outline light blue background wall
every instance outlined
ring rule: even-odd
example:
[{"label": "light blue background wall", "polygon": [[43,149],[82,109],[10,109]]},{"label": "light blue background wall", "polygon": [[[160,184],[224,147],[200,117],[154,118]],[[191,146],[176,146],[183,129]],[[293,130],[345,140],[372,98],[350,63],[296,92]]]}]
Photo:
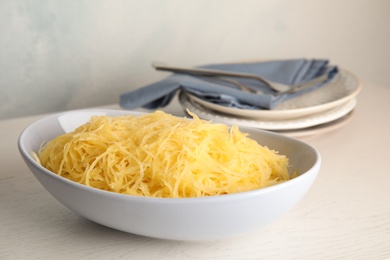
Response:
[{"label": "light blue background wall", "polygon": [[120,94],[153,82],[165,76],[164,72],[156,72],[150,66],[153,61],[162,61],[172,64],[189,66],[213,63],[247,60],[295,58],[328,58],[333,62],[355,73],[360,77],[375,83],[389,86],[390,52],[390,1],[383,0],[220,0],[73,0],[0,0],[0,118],[6,118],[113,103],[117,103]]}]

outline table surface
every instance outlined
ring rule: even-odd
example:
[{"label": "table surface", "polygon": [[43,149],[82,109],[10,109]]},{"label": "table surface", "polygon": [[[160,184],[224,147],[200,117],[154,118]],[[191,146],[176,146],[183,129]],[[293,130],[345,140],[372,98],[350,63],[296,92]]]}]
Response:
[{"label": "table surface", "polygon": [[[288,213],[271,224],[244,236],[226,240],[201,242],[168,241],[139,236],[118,231],[91,222],[70,211],[54,199],[36,180],[23,162],[17,148],[17,139],[21,131],[30,123],[45,115],[12,119],[0,121],[1,150],[0,155],[0,259],[33,259],[37,258],[78,259],[102,258],[107,259],[127,258],[132,259],[305,259],[390,259],[390,137],[389,133],[390,121],[390,88],[362,81],[363,88],[358,97],[358,104],[347,123],[340,128],[323,133],[299,138],[317,148],[321,154],[323,162],[319,175],[311,189],[299,204]],[[183,111],[176,101],[164,110],[182,116]]]}]

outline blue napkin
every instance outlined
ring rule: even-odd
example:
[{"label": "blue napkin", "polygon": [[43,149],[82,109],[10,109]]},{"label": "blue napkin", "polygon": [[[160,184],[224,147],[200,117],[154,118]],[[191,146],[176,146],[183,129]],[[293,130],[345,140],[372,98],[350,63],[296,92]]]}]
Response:
[{"label": "blue napkin", "polygon": [[120,106],[125,109],[131,109],[139,107],[154,109],[168,105],[178,90],[185,91],[205,100],[214,103],[230,107],[249,109],[271,109],[277,106],[281,102],[325,85],[338,71],[337,66],[330,66],[328,60],[320,59],[293,59],[291,60],[280,60],[263,62],[249,63],[220,64],[214,65],[202,66],[202,68],[208,68],[212,69],[256,74],[273,81],[286,84],[298,84],[326,74],[329,77],[324,81],[312,87],[290,94],[275,95],[275,92],[263,83],[253,79],[238,78],[234,78],[234,80],[263,91],[263,94],[255,94],[243,91],[236,85],[220,79],[212,77],[196,76],[180,74],[174,74],[160,81],[121,95],[120,98]]}]

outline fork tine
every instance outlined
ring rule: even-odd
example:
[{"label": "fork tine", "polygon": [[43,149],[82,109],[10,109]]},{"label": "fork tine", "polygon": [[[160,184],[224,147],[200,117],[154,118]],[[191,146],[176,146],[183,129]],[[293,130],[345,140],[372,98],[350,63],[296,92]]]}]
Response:
[{"label": "fork tine", "polygon": [[316,85],[321,82],[322,82],[327,79],[327,75],[323,75],[314,79],[294,86],[289,90],[284,92],[277,93],[280,94],[294,93]]},{"label": "fork tine", "polygon": [[314,79],[297,85],[296,87],[300,87],[311,86],[315,85],[327,79],[328,76],[327,75],[323,75]]}]

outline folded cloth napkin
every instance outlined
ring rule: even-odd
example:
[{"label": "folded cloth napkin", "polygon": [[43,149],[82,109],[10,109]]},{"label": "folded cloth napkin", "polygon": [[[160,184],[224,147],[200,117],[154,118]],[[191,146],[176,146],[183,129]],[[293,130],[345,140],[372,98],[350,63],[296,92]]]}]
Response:
[{"label": "folded cloth napkin", "polygon": [[253,79],[239,78],[234,78],[234,80],[262,91],[262,94],[256,94],[243,91],[236,85],[232,84],[228,81],[214,77],[209,77],[178,74],[174,74],[160,81],[121,95],[120,98],[120,106],[125,109],[131,109],[139,107],[154,109],[168,105],[171,101],[177,91],[182,90],[194,95],[207,101],[230,107],[249,109],[271,109],[275,107],[283,101],[320,87],[324,85],[331,80],[338,71],[337,66],[330,66],[328,60],[320,59],[292,59],[290,60],[281,60],[251,63],[242,63],[222,64],[203,66],[201,68],[256,74],[272,81],[290,85],[302,83],[323,75],[328,75],[326,80],[312,87],[290,94],[275,95],[275,92],[263,83]]}]

